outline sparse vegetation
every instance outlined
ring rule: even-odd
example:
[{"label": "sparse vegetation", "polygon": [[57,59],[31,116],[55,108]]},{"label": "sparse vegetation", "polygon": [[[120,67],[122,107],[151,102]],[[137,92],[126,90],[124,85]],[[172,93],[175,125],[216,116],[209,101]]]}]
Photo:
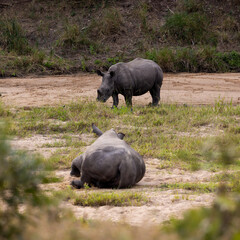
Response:
[{"label": "sparse vegetation", "polygon": [[158,187],[158,188],[163,189],[182,189],[191,191],[201,193],[207,193],[216,192],[217,188],[218,190],[219,185],[215,183],[192,183],[186,182],[188,183],[179,183],[167,184],[163,184],[159,186]]},{"label": "sparse vegetation", "polygon": [[[225,138],[227,142],[232,143],[232,150],[237,155],[240,150],[239,133],[238,129],[239,121],[237,117],[240,112],[239,106],[234,106],[230,103],[219,100],[214,106],[203,106],[199,107],[189,106],[179,106],[172,104],[164,104],[155,108],[135,106],[132,113],[128,108],[114,109],[112,110],[108,107],[96,102],[81,101],[77,103],[73,103],[63,106],[33,108],[27,111],[21,110],[15,115],[6,116],[10,121],[14,121],[10,129],[10,134],[16,134],[23,137],[32,134],[64,134],[66,138],[62,141],[45,147],[62,147],[58,150],[47,160],[54,168],[63,168],[70,166],[70,162],[77,154],[81,153],[86,145],[83,141],[74,139],[69,135],[74,134],[91,133],[91,123],[96,123],[98,127],[104,131],[113,127],[118,126],[116,130],[126,133],[126,141],[138,152],[146,157],[160,158],[158,168],[170,168],[174,165],[184,169],[189,169],[196,170],[200,168],[210,169],[215,171],[223,166],[218,162],[212,160],[218,157],[211,153],[216,140],[218,142]],[[207,156],[211,156],[211,161],[206,160]],[[132,127],[132,122],[134,122],[134,130]],[[2,112],[7,112],[3,108]],[[121,121],[121,126],[117,125]],[[205,155],[201,149],[204,149]],[[239,159],[236,163],[239,165]]]},{"label": "sparse vegetation", "polygon": [[[52,196],[46,197],[44,193],[37,187],[41,183],[46,183],[58,181],[54,175],[48,175],[47,181],[42,174],[42,167],[41,163],[25,153],[12,151],[4,139],[6,130],[5,125],[1,125],[0,146],[0,157],[1,165],[0,184],[1,200],[4,204],[0,207],[0,237],[13,240],[21,238],[26,239],[46,239],[53,238],[53,231],[55,237],[60,235],[62,239],[74,239],[78,238],[85,239],[104,239],[121,238],[123,233],[129,239],[145,239],[146,234],[149,239],[163,238],[182,239],[191,239],[197,235],[201,239],[238,239],[239,233],[239,196],[235,194],[239,192],[239,173],[224,173],[215,177],[215,181],[221,181],[220,186],[216,183],[189,183],[167,184],[159,186],[162,189],[182,189],[205,193],[214,192],[217,188],[219,194],[212,207],[193,210],[186,212],[183,219],[179,220],[173,219],[167,222],[163,227],[155,226],[147,227],[133,227],[128,225],[114,224],[103,222],[100,223],[84,219],[76,220],[71,213],[61,210],[57,205],[48,205],[54,200],[48,201],[53,198],[64,199],[78,205],[85,206],[93,206],[93,207],[106,205],[117,206],[138,206],[150,202],[146,195],[137,191],[108,191],[99,193],[94,189],[90,189],[87,185],[84,190],[77,191],[69,188],[62,191],[55,192]],[[236,156],[228,140],[226,138],[225,142],[219,141],[214,144],[212,149],[215,155],[207,154],[211,159],[212,157],[223,164],[229,169],[230,165],[239,160]],[[184,195],[176,192],[171,200],[174,205],[183,200],[191,200],[188,195]],[[231,184],[233,193],[229,196],[228,191],[229,182]],[[24,204],[24,211],[19,209]],[[228,111],[233,111],[231,106]],[[127,114],[123,113],[120,116]]]},{"label": "sparse vegetation", "polygon": [[77,192],[70,189],[66,191],[59,191],[54,193],[54,195],[58,196],[70,201],[75,205],[82,206],[87,206],[96,207],[108,205],[109,206],[140,206],[149,202],[149,199],[143,193],[139,192],[125,191],[121,191],[117,192],[113,191],[97,192],[91,190],[90,191],[88,186],[85,186],[85,190],[78,193]]},{"label": "sparse vegetation", "polygon": [[[185,239],[239,239],[240,213],[240,203],[239,199],[240,185],[239,171],[240,167],[240,107],[219,99],[214,106],[194,106],[167,104],[154,108],[150,107],[134,106],[133,111],[127,108],[112,109],[102,104],[86,101],[80,101],[62,106],[8,109],[0,102],[0,239],[14,240],[19,239],[101,239]],[[0,5],[0,77],[15,76],[30,74],[52,74],[71,73],[75,71],[93,71],[97,68],[107,69],[110,65],[140,56],[154,60],[163,68],[164,72],[213,72],[240,71],[239,0],[229,1],[208,1],[203,4],[200,0],[156,1],[75,0],[67,1],[60,0],[48,1],[37,0],[20,4]],[[174,192],[171,199],[173,205],[185,200],[190,200],[188,194],[204,194],[215,193],[217,197],[212,206],[187,212],[182,220],[169,220],[164,227],[134,227],[127,225],[88,221],[84,218],[77,219],[54,203],[56,199],[63,199],[78,206],[115,206],[134,207],[152,203],[147,189],[144,193],[136,188],[132,191],[124,190],[107,190],[103,192],[87,186],[81,190],[74,190],[68,187],[53,193],[47,190],[47,195],[41,189],[40,184],[56,183],[64,181],[49,170],[69,168],[73,158],[82,153],[94,138],[90,128],[93,122],[104,131],[112,127],[126,134],[125,141],[146,158],[156,158],[156,171],[170,171],[175,168],[191,171],[202,169],[215,172],[222,170],[207,182],[184,182],[166,183],[154,186],[154,191]],[[9,145],[9,136],[27,137],[36,134],[59,135],[60,141],[42,145],[45,148],[55,148],[55,152],[49,157],[31,156],[24,151],[11,149]],[[81,139],[82,134],[89,134],[93,138],[88,142]],[[179,189],[183,189],[185,194],[179,194]],[[80,138],[73,137],[80,134]]]},{"label": "sparse vegetation", "polygon": [[156,62],[161,66],[164,71],[169,72],[215,72],[236,71],[240,71],[240,54],[234,51],[226,53],[216,51],[216,48],[211,47],[189,48],[182,48],[176,48],[172,49],[170,48],[154,49],[146,52],[146,57]]},{"label": "sparse vegetation", "polygon": [[23,152],[12,151],[6,140],[6,125],[2,122],[0,122],[0,166],[1,164],[0,173],[0,199],[1,203],[0,210],[0,238],[5,239],[15,239],[21,237],[28,223],[29,218],[21,211],[20,207],[24,204],[27,212],[27,210],[50,204],[49,200],[44,193],[39,190],[38,186],[43,180],[44,176],[42,172],[43,168],[39,159],[34,158]]},{"label": "sparse vegetation", "polygon": [[[20,14],[26,7],[24,3],[15,14],[7,8],[3,9],[0,21],[0,55],[5,60],[0,62],[0,77],[17,76],[35,73],[40,74],[53,74],[70,73],[78,71],[88,71],[92,72],[99,68],[106,70],[110,65],[120,61],[126,61],[138,57],[146,57],[154,60],[159,63],[165,72],[197,72],[201,71],[214,72],[239,71],[240,67],[239,46],[239,9],[230,1],[223,8],[221,2],[210,1],[205,4],[198,0],[181,0],[177,2],[170,0],[163,2],[133,1],[129,3],[121,3],[117,1],[72,1],[68,2],[62,0],[49,3],[42,1],[34,1],[27,6],[28,14],[24,16]],[[15,4],[11,6],[14,10]]]}]

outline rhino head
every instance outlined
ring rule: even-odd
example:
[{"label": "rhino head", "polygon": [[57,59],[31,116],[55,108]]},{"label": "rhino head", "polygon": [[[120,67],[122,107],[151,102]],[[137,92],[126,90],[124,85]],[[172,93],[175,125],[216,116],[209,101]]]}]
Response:
[{"label": "rhino head", "polygon": [[71,174],[71,176],[80,177],[81,175],[80,171],[82,166],[82,162],[83,160],[81,155],[77,157],[72,161],[70,176]]},{"label": "rhino head", "polygon": [[114,90],[114,75],[115,75],[113,71],[108,72],[104,73],[99,70],[97,70],[97,74],[100,76],[102,76],[102,81],[101,85],[97,91],[97,100],[102,102],[106,102],[112,95]]},{"label": "rhino head", "polygon": [[[101,136],[103,134],[101,130],[98,128],[96,126],[93,122],[92,124],[92,128],[94,133],[95,133],[99,136]],[[125,134],[120,132],[121,133],[117,133],[118,138],[120,138],[122,140],[124,138]]]}]

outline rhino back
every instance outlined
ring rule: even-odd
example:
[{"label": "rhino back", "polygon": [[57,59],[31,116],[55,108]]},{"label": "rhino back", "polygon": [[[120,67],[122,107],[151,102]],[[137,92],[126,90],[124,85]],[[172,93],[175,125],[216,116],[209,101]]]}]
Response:
[{"label": "rhino back", "polygon": [[97,139],[86,151],[83,155],[82,171],[86,173],[94,182],[98,182],[98,185],[103,186],[119,187],[119,183],[124,178],[124,182],[120,187],[125,187],[134,185],[137,182],[141,180],[144,175],[145,171],[145,165],[142,157],[123,140],[119,139],[114,131],[109,130]]},{"label": "rhino back", "polygon": [[118,92],[123,94],[125,90],[131,90],[133,95],[138,96],[136,95],[141,95],[145,93],[151,89],[156,83],[161,86],[163,78],[163,73],[160,67],[153,61],[139,58],[127,63],[119,63],[112,66],[109,70],[116,72],[115,87]]}]

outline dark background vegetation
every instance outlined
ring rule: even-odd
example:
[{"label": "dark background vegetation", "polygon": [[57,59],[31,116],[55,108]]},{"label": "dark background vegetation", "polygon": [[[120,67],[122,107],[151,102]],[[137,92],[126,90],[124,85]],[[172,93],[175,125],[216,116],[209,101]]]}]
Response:
[{"label": "dark background vegetation", "polygon": [[219,72],[240,71],[240,0],[229,0],[225,1],[219,0],[164,0],[160,1],[156,0],[91,0],[87,1],[79,0],[54,0],[50,1],[38,0],[0,0],[0,76],[19,76],[29,74],[51,74],[72,73],[80,71],[94,72],[98,68],[105,70],[111,65],[120,61],[127,61],[137,57],[142,57],[154,60],[163,68],[164,72]]}]

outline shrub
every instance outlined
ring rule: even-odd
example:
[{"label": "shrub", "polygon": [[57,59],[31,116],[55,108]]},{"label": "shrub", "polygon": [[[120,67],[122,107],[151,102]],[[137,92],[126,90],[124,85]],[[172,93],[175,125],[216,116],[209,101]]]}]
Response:
[{"label": "shrub", "polygon": [[29,156],[23,152],[17,152],[11,149],[7,143],[4,129],[5,124],[1,123],[0,128],[0,197],[1,204],[0,209],[0,239],[10,239],[18,236],[20,240],[27,222],[27,217],[20,208],[24,204],[25,209],[37,207],[47,204],[48,200],[45,195],[43,195],[39,188],[39,185],[42,181],[44,177],[40,172],[42,168],[39,160]]},{"label": "shrub", "polygon": [[122,28],[123,24],[123,19],[121,14],[116,8],[112,7],[112,8],[105,9],[103,12],[103,14],[99,19],[92,21],[91,25],[89,26],[88,31],[91,36],[98,36],[100,35],[105,37],[117,34],[123,30]]},{"label": "shrub", "polygon": [[91,39],[88,35],[86,29],[85,31],[81,31],[78,25],[74,24],[73,25],[69,24],[68,23],[65,27],[64,32],[60,38],[56,43],[57,46],[61,46],[74,49],[82,49],[89,50],[90,53],[94,53],[99,51],[99,44],[95,41],[91,40]]},{"label": "shrub", "polygon": [[20,55],[28,54],[31,52],[31,48],[30,48],[26,38],[25,39],[24,33],[20,25],[17,21],[16,19],[9,19],[11,20],[3,19],[5,20],[0,19],[0,42],[2,42],[2,46],[9,51],[13,51]]},{"label": "shrub", "polygon": [[172,14],[167,16],[166,21],[161,30],[171,39],[175,41],[179,41],[184,44],[189,44],[193,45],[198,44],[205,44],[207,43],[216,46],[217,42],[217,37],[215,33],[210,29],[210,22],[208,19],[207,15],[204,10],[203,5],[200,1],[192,0],[183,0],[179,1],[176,9],[176,12]]},{"label": "shrub", "polygon": [[207,239],[211,240],[218,239],[239,239],[240,233],[239,227],[240,223],[240,199],[238,198],[233,199],[225,198],[218,198],[215,202],[212,208],[203,208],[199,210],[192,210],[185,213],[183,220],[179,220],[174,222],[173,232],[176,232],[179,237],[178,239],[194,239],[194,236],[198,236],[197,239]]},{"label": "shrub", "polygon": [[180,48],[172,49],[170,48],[154,49],[150,51],[147,51],[145,57],[154,61],[160,65],[165,72],[216,72],[235,71],[239,71],[240,67],[240,53],[233,51],[228,53],[218,52],[215,48],[207,46],[196,48]]},{"label": "shrub", "polygon": [[182,12],[180,13],[176,13],[168,17],[165,24],[163,28],[171,38],[175,39],[187,44],[206,43],[209,39],[206,37],[209,35],[208,32],[209,24],[205,15],[198,13],[188,13]]}]

